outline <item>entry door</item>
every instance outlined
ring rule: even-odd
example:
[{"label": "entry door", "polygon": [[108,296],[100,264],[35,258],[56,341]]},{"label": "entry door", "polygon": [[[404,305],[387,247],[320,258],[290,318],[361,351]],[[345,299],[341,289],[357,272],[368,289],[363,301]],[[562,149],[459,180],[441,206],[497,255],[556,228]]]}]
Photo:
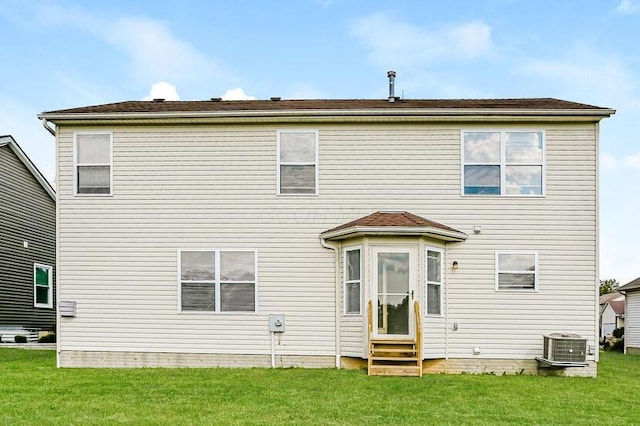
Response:
[{"label": "entry door", "polygon": [[375,268],[372,275],[374,279],[374,331],[377,336],[400,337],[414,336],[414,313],[413,306],[415,287],[415,250],[409,247],[374,247],[373,252],[374,258],[372,264]]}]

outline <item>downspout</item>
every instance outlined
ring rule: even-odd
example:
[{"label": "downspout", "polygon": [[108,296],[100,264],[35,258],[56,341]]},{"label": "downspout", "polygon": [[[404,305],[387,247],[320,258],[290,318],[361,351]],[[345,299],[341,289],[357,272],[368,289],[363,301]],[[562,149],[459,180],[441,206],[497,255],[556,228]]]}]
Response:
[{"label": "downspout", "polygon": [[56,137],[56,134],[55,130],[48,125],[49,122],[46,120],[47,119],[41,118],[42,123],[44,128],[53,136]]},{"label": "downspout", "polygon": [[334,251],[334,259],[335,281],[334,285],[335,291],[335,366],[338,370],[340,367],[340,315],[340,267],[339,244],[332,244],[327,242],[324,238],[320,237],[320,242],[323,247]]}]

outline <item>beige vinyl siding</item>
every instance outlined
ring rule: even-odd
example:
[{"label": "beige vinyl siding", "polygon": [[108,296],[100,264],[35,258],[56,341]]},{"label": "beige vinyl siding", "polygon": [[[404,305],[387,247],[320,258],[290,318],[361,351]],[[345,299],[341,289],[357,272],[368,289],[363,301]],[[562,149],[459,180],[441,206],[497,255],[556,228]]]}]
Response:
[{"label": "beige vinyl siding", "polygon": [[625,322],[625,350],[632,348],[640,349],[640,291],[635,291],[626,293]]},{"label": "beige vinyl siding", "polygon": [[[309,126],[235,125],[95,127],[113,132],[113,196],[97,198],[72,196],[72,131],[89,128],[59,128],[60,271],[60,299],[78,301],[78,318],[61,320],[61,350],[201,352],[263,354],[269,352],[268,313],[285,313],[285,330],[275,352],[293,355],[327,355],[335,353],[335,276],[333,251],[322,248],[317,237],[323,231],[378,210],[406,210],[470,234],[464,243],[449,243],[446,248],[447,324],[439,322],[440,332],[425,343],[425,351],[442,351],[446,325],[449,357],[470,358],[473,346],[481,346],[483,358],[530,358],[542,353],[542,334],[561,331],[578,333],[595,342],[596,223],[595,124],[545,124],[492,125],[490,129],[541,129],[546,131],[546,196],[536,198],[460,196],[460,132],[465,126],[443,123],[431,125],[332,125],[315,123]],[[177,312],[176,250],[182,248],[252,249],[258,251],[258,303],[256,314],[194,314]],[[319,129],[319,196],[276,196],[276,133],[277,129]],[[539,291],[535,293],[495,292],[494,261],[495,251],[524,250],[539,253]],[[364,333],[341,317],[342,353],[356,353]],[[472,225],[482,225],[482,233],[473,234]],[[459,260],[459,270],[450,270],[452,260]],[[459,331],[451,330],[451,323],[458,322]]]}]

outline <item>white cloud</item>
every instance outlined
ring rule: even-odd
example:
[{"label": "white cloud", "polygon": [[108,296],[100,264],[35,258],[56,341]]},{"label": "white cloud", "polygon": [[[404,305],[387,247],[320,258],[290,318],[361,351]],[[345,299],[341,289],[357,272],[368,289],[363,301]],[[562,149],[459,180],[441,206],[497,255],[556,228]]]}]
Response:
[{"label": "white cloud", "polygon": [[630,101],[637,85],[635,78],[623,59],[618,57],[614,54],[598,51],[584,45],[575,45],[566,50],[565,54],[555,59],[523,59],[512,71],[517,75],[522,75],[533,81],[542,80],[548,91],[569,99],[579,99],[584,102],[604,102],[619,106]]},{"label": "white cloud", "polygon": [[424,28],[413,24],[395,20],[391,16],[384,14],[376,14],[356,21],[352,27],[352,33],[364,46],[370,50],[370,58],[374,63],[394,68],[420,66],[443,60],[468,60],[487,54],[492,50],[491,29],[488,25],[481,21],[474,21],[433,29]]},{"label": "white cloud", "polygon": [[619,14],[624,15],[631,15],[640,13],[640,3],[630,0],[622,0],[615,9],[614,11]]},{"label": "white cloud", "polygon": [[256,98],[252,96],[247,95],[242,88],[236,88],[232,89],[228,89],[222,96],[222,100],[256,100]]},{"label": "white cloud", "polygon": [[143,100],[147,101],[155,99],[164,99],[168,101],[177,101],[181,99],[175,87],[169,83],[165,82],[157,82],[152,85],[150,92]]},{"label": "white cloud", "polygon": [[624,160],[624,164],[628,166],[640,169],[640,152],[639,152],[626,157]]},{"label": "white cloud", "polygon": [[603,172],[612,172],[616,170],[617,168],[617,161],[615,157],[611,154],[604,152],[600,154],[600,162],[601,168]]}]

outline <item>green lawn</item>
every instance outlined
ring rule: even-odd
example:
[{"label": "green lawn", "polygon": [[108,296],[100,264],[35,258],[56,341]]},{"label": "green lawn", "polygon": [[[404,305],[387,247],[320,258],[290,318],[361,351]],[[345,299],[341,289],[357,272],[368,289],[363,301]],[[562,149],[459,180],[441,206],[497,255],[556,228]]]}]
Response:
[{"label": "green lawn", "polygon": [[0,348],[0,425],[41,424],[81,425],[88,424],[298,424],[530,424],[550,425],[585,424],[640,424],[640,357],[603,352],[597,379],[525,376],[457,375],[427,375],[422,378],[368,377],[365,372],[352,370],[260,369],[55,369],[55,352]]}]

